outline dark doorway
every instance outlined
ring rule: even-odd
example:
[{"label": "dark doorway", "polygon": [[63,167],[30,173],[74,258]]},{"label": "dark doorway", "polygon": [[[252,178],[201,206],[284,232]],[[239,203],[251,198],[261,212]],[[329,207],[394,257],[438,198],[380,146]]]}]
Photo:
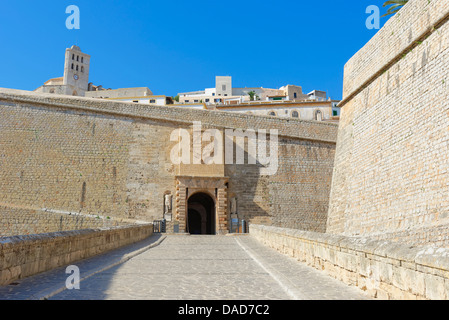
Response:
[{"label": "dark doorway", "polygon": [[197,193],[190,197],[188,201],[188,220],[186,225],[187,227],[187,233],[194,234],[216,234],[215,222],[215,204],[211,196],[205,193]]},{"label": "dark doorway", "polygon": [[193,209],[189,209],[188,212],[188,216],[189,222],[188,226],[190,235],[191,234],[201,234],[202,232],[202,219],[201,215],[198,211]]}]

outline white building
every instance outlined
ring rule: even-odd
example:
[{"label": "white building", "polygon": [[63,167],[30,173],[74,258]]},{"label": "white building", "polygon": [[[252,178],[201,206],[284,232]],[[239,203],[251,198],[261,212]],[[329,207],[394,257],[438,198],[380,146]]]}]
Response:
[{"label": "white building", "polygon": [[172,98],[162,95],[151,95],[151,96],[129,97],[123,96],[125,97],[110,98],[106,98],[104,99],[117,101],[130,102],[144,104],[157,105],[162,106],[166,105],[173,104]]},{"label": "white building", "polygon": [[106,89],[86,92],[86,97],[96,98],[119,101],[148,104],[155,105],[162,105],[173,104],[172,98],[164,95],[154,95],[150,89],[146,87],[136,87],[132,88]]},{"label": "white building", "polygon": [[219,111],[233,112],[257,115],[260,116],[268,116],[306,120],[319,121],[339,121],[339,113],[334,112],[335,105],[339,102],[330,100],[324,101],[315,101],[309,100],[307,101],[300,101],[296,102],[292,101],[275,101],[252,103],[245,103],[234,105],[219,105],[215,106],[214,110]]},{"label": "white building", "polygon": [[308,100],[319,101],[323,101],[327,100],[327,92],[315,90],[308,94],[302,93],[302,87],[294,85],[287,85],[278,89],[258,87],[232,88],[232,77],[226,76],[217,76],[215,80],[215,88],[207,88],[201,91],[185,92],[179,93],[179,103],[204,103],[208,105],[236,104],[247,103],[262,101],[266,102],[273,101],[279,102],[282,101],[303,101]]}]

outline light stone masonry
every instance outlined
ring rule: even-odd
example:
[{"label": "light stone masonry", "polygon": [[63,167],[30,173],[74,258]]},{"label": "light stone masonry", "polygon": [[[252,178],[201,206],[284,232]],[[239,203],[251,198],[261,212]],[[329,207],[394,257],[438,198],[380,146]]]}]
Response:
[{"label": "light stone masonry", "polygon": [[[179,232],[186,232],[189,196],[196,192],[205,192],[215,199],[215,231],[220,234],[229,232],[230,220],[230,200],[237,196],[239,218],[250,222],[271,224],[324,232],[326,225],[337,129],[337,125],[332,123],[247,115],[216,111],[187,109],[174,106],[155,106],[78,97],[34,93],[5,89],[0,89],[0,211],[12,212],[10,208],[21,208],[26,212],[72,212],[84,216],[101,216],[105,222],[120,224],[123,220],[152,222],[164,218],[165,194],[173,195],[173,221],[168,223],[169,230],[173,231],[175,222],[179,223]],[[279,135],[278,170],[273,176],[261,175],[261,164],[241,164],[176,166],[169,157],[176,142],[170,141],[171,133],[177,129],[185,129],[192,135],[194,121],[201,121],[202,131],[213,128],[223,132],[227,129],[277,130]],[[42,232],[66,230],[72,226],[67,222],[67,228],[61,228],[56,215],[51,230],[45,227]],[[11,228],[8,223],[0,224],[0,235],[11,235]],[[21,233],[38,232],[37,228],[45,224],[36,224],[34,231],[26,230],[27,226],[16,231]],[[17,222],[28,223],[25,217]],[[243,150],[248,154],[248,143]]]},{"label": "light stone masonry", "polygon": [[379,241],[366,237],[349,237],[283,228],[252,224],[250,228],[251,235],[266,245],[324,272],[333,277],[347,284],[361,289],[374,298],[380,299],[403,300],[420,300],[424,299],[439,300],[449,299],[449,249],[432,246],[414,247],[404,244],[387,241]]},{"label": "light stone masonry", "polygon": [[328,215],[327,232],[350,236],[370,236],[377,239],[387,239],[406,242],[415,245],[436,244],[448,247],[449,205],[449,133],[447,129],[449,121],[448,105],[449,97],[448,61],[449,57],[449,3],[445,0],[410,0],[345,66],[344,93],[340,121]]},{"label": "light stone masonry", "polygon": [[23,236],[17,236],[0,238],[0,286],[9,284],[15,280],[24,278],[63,266],[119,248],[139,241],[150,237],[153,233],[153,224],[147,224],[145,225],[133,225],[120,227],[99,229],[89,229]]}]

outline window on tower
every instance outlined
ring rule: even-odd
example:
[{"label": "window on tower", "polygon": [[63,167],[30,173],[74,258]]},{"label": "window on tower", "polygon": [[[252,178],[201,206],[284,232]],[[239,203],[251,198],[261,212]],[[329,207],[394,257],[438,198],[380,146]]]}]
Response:
[{"label": "window on tower", "polygon": [[72,63],[71,68],[73,71],[74,67],[74,64]]},{"label": "window on tower", "polygon": [[84,59],[85,58],[81,57],[81,63],[84,63]]},{"label": "window on tower", "polygon": [[76,71],[79,71],[79,66],[77,64],[76,69]]}]

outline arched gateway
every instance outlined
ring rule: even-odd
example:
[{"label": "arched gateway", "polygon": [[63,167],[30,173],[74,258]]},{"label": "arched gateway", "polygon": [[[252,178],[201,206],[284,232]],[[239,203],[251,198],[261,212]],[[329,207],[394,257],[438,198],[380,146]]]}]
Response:
[{"label": "arched gateway", "polygon": [[177,181],[175,205],[176,218],[179,223],[179,231],[193,234],[226,234],[229,232],[228,227],[227,202],[227,187],[228,177],[192,177],[178,176]]},{"label": "arched gateway", "polygon": [[212,197],[206,193],[197,193],[189,197],[188,204],[187,219],[186,228],[187,228],[186,232],[192,234],[216,234],[215,226],[216,220],[216,214],[215,203]]}]

